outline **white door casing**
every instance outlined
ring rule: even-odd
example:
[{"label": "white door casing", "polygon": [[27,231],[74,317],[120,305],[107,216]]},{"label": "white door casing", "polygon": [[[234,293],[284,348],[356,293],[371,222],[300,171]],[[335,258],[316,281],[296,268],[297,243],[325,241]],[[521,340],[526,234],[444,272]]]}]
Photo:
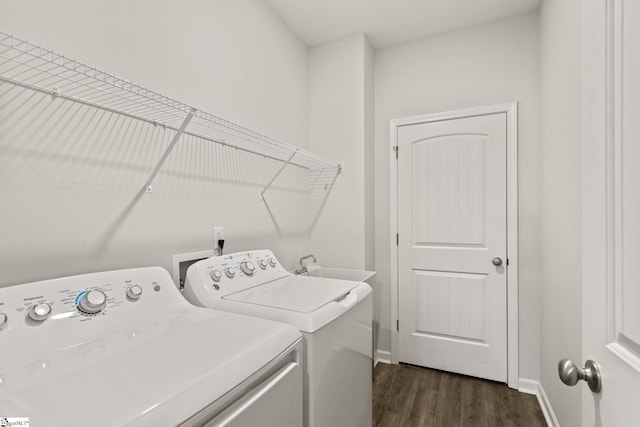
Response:
[{"label": "white door casing", "polygon": [[[391,146],[399,145],[399,160],[391,159],[391,276],[392,362],[402,361],[506,382],[513,388],[518,388],[517,309],[517,184],[516,103],[511,103],[401,119],[391,121]],[[490,261],[499,256],[504,264],[497,268]],[[396,246],[396,233],[400,235]],[[396,318],[401,322],[397,329]],[[510,265],[505,269],[508,257]]]},{"label": "white door casing", "polygon": [[640,170],[640,119],[640,29],[637,24],[640,14],[640,4],[635,0],[608,0],[604,2],[583,2],[583,137],[582,170],[583,186],[582,209],[583,220],[582,241],[583,314],[582,321],[582,361],[573,361],[582,367],[588,358],[599,364],[602,377],[602,392],[595,394],[582,382],[582,426],[623,426],[637,423],[640,398],[640,275]]}]

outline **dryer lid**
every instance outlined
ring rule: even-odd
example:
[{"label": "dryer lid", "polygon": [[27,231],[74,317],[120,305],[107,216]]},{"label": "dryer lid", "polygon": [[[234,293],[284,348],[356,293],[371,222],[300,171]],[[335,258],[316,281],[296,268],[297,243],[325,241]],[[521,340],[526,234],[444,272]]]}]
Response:
[{"label": "dryer lid", "polygon": [[274,359],[299,338],[300,333],[291,326],[229,313],[193,307],[180,313],[158,313],[165,318],[143,319],[135,326],[94,337],[88,335],[83,339],[70,339],[46,350],[34,344],[31,351],[3,361],[0,371],[0,408],[5,414],[30,417],[32,422],[50,426],[116,425],[141,427],[179,424],[224,395]]},{"label": "dryer lid", "polygon": [[290,276],[225,296],[224,300],[253,304],[279,309],[305,313],[310,313],[333,301],[339,301],[353,289],[358,286],[359,282],[303,276]]}]

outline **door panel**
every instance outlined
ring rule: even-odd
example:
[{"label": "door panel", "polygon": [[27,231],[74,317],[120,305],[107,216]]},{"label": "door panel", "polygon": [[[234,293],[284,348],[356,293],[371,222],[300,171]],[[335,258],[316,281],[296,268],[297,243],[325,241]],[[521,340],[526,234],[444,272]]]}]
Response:
[{"label": "door panel", "polygon": [[619,243],[618,251],[620,255],[620,261],[616,271],[620,279],[617,299],[620,303],[617,309],[620,316],[618,320],[618,332],[626,340],[634,343],[634,352],[640,357],[640,287],[640,219],[640,170],[638,166],[640,159],[640,122],[638,118],[640,111],[640,30],[637,23],[640,18],[640,7],[637,1],[619,1],[620,8],[624,8],[624,13],[620,10],[621,30],[619,43],[624,60],[620,63],[620,79],[625,88],[619,92],[621,117],[620,138],[617,145],[618,158],[616,188],[618,202],[616,207],[619,211],[618,221],[619,225],[616,230],[616,238]]},{"label": "door panel", "polygon": [[506,265],[494,266],[491,261],[495,257],[506,258],[506,113],[479,116],[410,125],[398,127],[398,219],[399,241],[398,249],[399,329],[399,361],[501,381],[507,380],[507,324]]},{"label": "door panel", "polygon": [[484,326],[487,284],[486,275],[427,271],[414,271],[414,277],[416,293],[416,333],[435,335],[479,342],[484,342]]},{"label": "door panel", "polygon": [[483,203],[485,198],[483,192],[484,160],[484,135],[449,135],[427,139],[412,144],[412,154],[414,176],[412,201],[415,207],[413,214],[413,237],[415,245],[482,245],[484,241]]},{"label": "door panel", "polygon": [[638,165],[640,158],[640,122],[637,117],[640,109],[640,31],[637,23],[640,18],[640,3],[634,0],[612,0],[607,2],[585,2],[585,49],[583,156],[583,319],[583,360],[592,359],[600,365],[602,377],[602,392],[596,395],[582,385],[583,401],[583,425],[596,426],[625,426],[638,424],[638,403],[640,399],[640,265],[640,169]]}]

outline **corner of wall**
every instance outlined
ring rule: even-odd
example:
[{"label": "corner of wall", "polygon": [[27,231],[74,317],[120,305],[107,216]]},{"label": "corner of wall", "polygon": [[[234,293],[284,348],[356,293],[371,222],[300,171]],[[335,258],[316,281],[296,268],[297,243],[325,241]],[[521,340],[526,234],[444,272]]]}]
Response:
[{"label": "corner of wall", "polygon": [[364,47],[364,62],[363,66],[364,74],[364,157],[365,164],[364,171],[365,200],[364,202],[365,216],[365,264],[364,268],[367,270],[375,270],[375,155],[374,124],[375,120],[374,113],[374,102],[375,98],[374,87],[374,50],[366,35],[363,35]]},{"label": "corner of wall", "polygon": [[544,389],[542,385],[539,381],[524,378],[520,378],[518,391],[529,394],[535,395],[537,399],[546,422],[549,427],[559,427],[559,423]]},{"label": "corner of wall", "polygon": [[309,77],[308,81],[309,105],[309,148],[317,153],[336,159],[344,163],[344,172],[335,180],[335,185],[322,208],[322,215],[314,225],[311,234],[312,247],[321,262],[331,266],[364,269],[372,265],[373,251],[369,230],[373,230],[372,182],[373,147],[372,129],[373,123],[373,92],[371,56],[367,48],[369,44],[362,33],[338,41],[314,47],[309,50]]}]

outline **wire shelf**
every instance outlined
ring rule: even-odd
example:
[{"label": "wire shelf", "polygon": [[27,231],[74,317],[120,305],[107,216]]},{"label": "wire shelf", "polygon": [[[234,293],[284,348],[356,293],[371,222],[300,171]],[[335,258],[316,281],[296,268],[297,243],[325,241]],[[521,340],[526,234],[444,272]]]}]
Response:
[{"label": "wire shelf", "polygon": [[342,168],[341,163],[327,159],[298,147],[269,137],[247,128],[145,88],[122,78],[33,44],[6,33],[0,31],[0,80],[14,85],[49,94],[53,96],[112,112],[176,131],[175,143],[181,134],[185,134],[293,165],[311,170],[334,169],[339,173]]}]

